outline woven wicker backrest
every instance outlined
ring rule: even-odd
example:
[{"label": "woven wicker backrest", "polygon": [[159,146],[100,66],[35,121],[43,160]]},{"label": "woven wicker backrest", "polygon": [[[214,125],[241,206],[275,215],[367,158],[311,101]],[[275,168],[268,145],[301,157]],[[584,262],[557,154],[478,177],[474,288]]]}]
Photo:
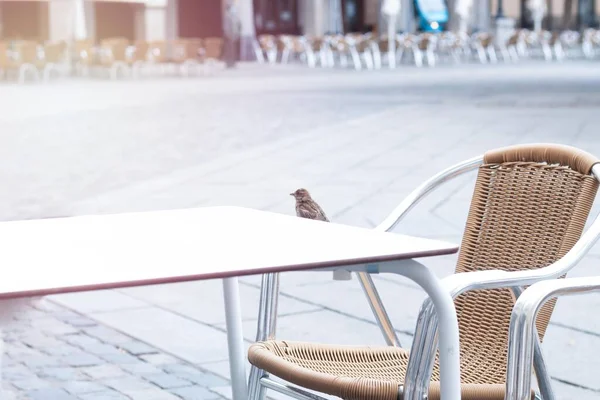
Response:
[{"label": "woven wicker backrest", "polygon": [[[477,271],[494,269],[512,271],[545,267],[558,260],[569,251],[581,235],[598,188],[597,182],[589,173],[597,159],[589,154],[571,147],[555,145],[524,145],[505,148],[486,153],[478,175],[457,265],[457,272]],[[456,300],[460,331],[463,383],[473,383],[480,379],[488,383],[504,383],[505,379],[509,321],[514,300],[509,289],[473,291],[460,296]],[[555,303],[549,303],[540,312],[537,322],[539,334],[543,337]]]},{"label": "woven wicker backrest", "polygon": [[38,46],[37,42],[33,41],[20,41],[14,46],[19,56],[19,63],[24,64],[24,63],[35,64],[39,61]]},{"label": "woven wicker backrest", "polygon": [[223,46],[224,42],[222,38],[218,37],[212,37],[204,39],[205,57],[213,59],[220,59],[222,54]]}]

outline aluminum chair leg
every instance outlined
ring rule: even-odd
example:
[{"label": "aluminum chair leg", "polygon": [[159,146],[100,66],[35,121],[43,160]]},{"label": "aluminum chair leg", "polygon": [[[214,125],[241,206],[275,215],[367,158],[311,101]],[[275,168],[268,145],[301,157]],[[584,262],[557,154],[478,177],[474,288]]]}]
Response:
[{"label": "aluminum chair leg", "polygon": [[490,61],[492,64],[496,64],[498,61],[497,54],[495,48],[492,46],[488,46],[487,49],[488,56]]},{"label": "aluminum chair leg", "polygon": [[367,69],[370,70],[374,69],[374,62],[373,57],[370,51],[368,50],[366,50],[366,51],[362,53],[363,58]]},{"label": "aluminum chair leg", "polygon": [[[555,400],[554,392],[553,391],[549,373],[545,362],[537,330],[534,326],[534,347],[533,364],[536,377],[540,391],[541,397],[544,400]],[[523,293],[524,289],[520,287],[513,287],[511,289],[516,299]]]},{"label": "aluminum chair leg", "polygon": [[401,347],[401,344],[397,336],[386,310],[384,306],[370,274],[363,272],[357,272],[356,274],[369,304],[383,335],[386,342],[389,346]]},{"label": "aluminum chair leg", "polygon": [[263,64],[264,64],[266,60],[261,47],[259,43],[255,38],[252,42],[252,44],[253,50],[258,63]]},{"label": "aluminum chair leg", "polygon": [[373,43],[371,46],[371,51],[373,56],[374,68],[377,69],[381,69],[382,61],[381,54],[380,52],[377,44]]},{"label": "aluminum chair leg", "polygon": [[[273,274],[266,274],[262,276],[261,290],[257,328],[256,342],[275,339],[279,289],[279,273]],[[265,396],[265,389],[259,381],[268,375],[263,371],[252,365],[248,385],[248,392],[249,400],[262,400]]]},{"label": "aluminum chair leg", "polygon": [[362,69],[362,65],[360,57],[356,49],[355,48],[351,48],[350,51],[351,57],[353,61],[354,66],[356,70],[360,70]]},{"label": "aluminum chair leg", "polygon": [[415,63],[416,66],[418,67],[422,67],[423,63],[423,55],[420,49],[413,47],[412,52],[413,50],[413,56]]},{"label": "aluminum chair leg", "polygon": [[433,49],[429,48],[431,49],[427,49],[426,53],[427,59],[427,63],[429,67],[431,67],[435,66],[436,61],[436,57],[434,52]]}]

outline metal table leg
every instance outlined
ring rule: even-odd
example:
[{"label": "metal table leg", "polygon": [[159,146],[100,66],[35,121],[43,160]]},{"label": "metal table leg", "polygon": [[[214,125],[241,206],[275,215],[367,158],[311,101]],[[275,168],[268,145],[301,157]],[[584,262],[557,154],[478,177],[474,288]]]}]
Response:
[{"label": "metal table leg", "polygon": [[237,277],[223,279],[224,302],[225,306],[228,347],[233,400],[248,400],[248,395],[245,366],[246,358],[243,337],[241,309],[239,295],[239,286]]},{"label": "metal table leg", "polygon": [[449,292],[441,285],[440,281],[428,268],[413,260],[381,264],[378,269],[380,273],[392,273],[405,276],[421,286],[431,298],[439,318],[439,354],[440,374],[441,396],[442,400],[452,399],[460,400],[460,363],[458,322],[453,300]]}]

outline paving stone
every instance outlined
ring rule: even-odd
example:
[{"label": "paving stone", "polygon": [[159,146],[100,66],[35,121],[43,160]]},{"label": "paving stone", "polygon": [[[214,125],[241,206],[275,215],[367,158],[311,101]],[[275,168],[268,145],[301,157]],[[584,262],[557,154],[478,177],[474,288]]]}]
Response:
[{"label": "paving stone", "polygon": [[77,400],[77,398],[70,394],[59,388],[55,388],[49,387],[50,388],[41,389],[33,391],[27,393],[28,397],[32,400]]},{"label": "paving stone", "polygon": [[95,337],[90,336],[84,333],[75,333],[77,334],[67,335],[63,336],[61,339],[70,344],[80,347],[84,348],[91,345],[98,345],[103,343]]},{"label": "paving stone", "polygon": [[13,386],[24,391],[30,391],[38,389],[47,388],[53,386],[48,382],[44,380],[34,377],[32,378],[24,379],[20,380],[16,380],[11,382]]},{"label": "paving stone", "polygon": [[19,364],[15,365],[7,366],[3,363],[2,374],[2,379],[12,382],[14,381],[33,378],[35,375],[31,370],[23,365]]},{"label": "paving stone", "polygon": [[120,348],[112,345],[101,343],[99,344],[92,344],[85,347],[85,351],[98,356],[107,355],[119,355],[124,353]]},{"label": "paving stone", "polygon": [[78,329],[68,324],[62,322],[55,319],[34,319],[33,327],[47,333],[51,335],[64,335],[76,333],[78,332]]},{"label": "paving stone", "polygon": [[120,354],[107,354],[98,356],[107,362],[112,363],[119,365],[136,364],[142,363],[143,361],[136,357],[125,353]]},{"label": "paving stone", "polygon": [[75,381],[68,382],[63,385],[63,389],[69,393],[78,396],[83,394],[103,392],[107,390],[107,387],[98,383],[83,380],[79,381],[75,380]]},{"label": "paving stone", "polygon": [[114,390],[109,389],[101,392],[96,392],[78,395],[79,399],[84,400],[132,400],[127,396]]},{"label": "paving stone", "polygon": [[63,319],[63,323],[64,322],[76,328],[87,327],[94,327],[98,325],[97,322],[91,319],[80,316],[76,316],[78,317],[72,318]]},{"label": "paving stone", "polygon": [[45,353],[51,356],[64,356],[80,354],[83,350],[81,348],[70,345],[63,342],[58,342],[61,343],[55,346],[45,347],[44,346],[41,350]]},{"label": "paving stone", "polygon": [[150,389],[152,390],[129,391],[125,391],[126,395],[133,400],[181,400],[181,397],[172,394],[160,389]]},{"label": "paving stone", "polygon": [[191,387],[186,387],[174,389],[170,391],[184,400],[207,400],[220,399],[221,397],[217,394],[205,388],[198,386],[189,386]]},{"label": "paving stone", "polygon": [[30,356],[20,356],[19,358],[20,362],[30,368],[36,368],[57,367],[61,367],[69,364],[57,358],[45,355],[32,355]]},{"label": "paving stone", "polygon": [[105,364],[91,367],[81,368],[80,371],[84,374],[95,380],[110,378],[117,378],[129,375],[124,371],[124,370],[115,365]]},{"label": "paving stone", "polygon": [[61,360],[63,363],[73,367],[85,367],[99,365],[104,363],[102,359],[92,355],[84,353],[80,353],[82,354],[71,355],[61,358]]},{"label": "paving stone", "polygon": [[161,353],[157,353],[159,354],[149,354],[141,355],[140,358],[147,362],[147,363],[157,365],[174,364],[178,362],[178,361],[179,360],[174,357],[167,354]]},{"label": "paving stone", "polygon": [[156,354],[159,352],[155,348],[144,343],[137,341],[132,341],[128,342],[119,344],[118,347],[136,356],[152,354]]},{"label": "paving stone", "polygon": [[87,334],[100,340],[107,343],[114,344],[118,344],[127,343],[131,341],[131,337],[125,335],[110,328],[103,326],[95,326],[97,327],[85,328],[84,330]]},{"label": "paving stone", "polygon": [[108,379],[101,380],[101,383],[111,388],[120,392],[130,391],[134,391],[151,390],[156,388],[156,386],[152,384],[147,382],[142,379],[130,376],[120,378]]},{"label": "paving stone", "polygon": [[200,370],[188,365],[178,364],[174,364],[170,365],[165,365],[163,368],[166,372],[187,380],[191,381],[198,385],[206,387],[212,387],[228,385],[228,381],[216,375],[206,372]]},{"label": "paving stone", "polygon": [[189,381],[170,374],[163,373],[161,374],[147,374],[141,375],[144,379],[159,387],[164,389],[168,389],[187,386],[191,386],[191,382]]},{"label": "paving stone", "polygon": [[64,381],[72,381],[80,379],[84,377],[83,370],[71,367],[52,367],[50,368],[44,368],[37,371],[37,375],[44,379],[48,378],[53,380]]},{"label": "paving stone", "polygon": [[130,373],[137,376],[161,374],[162,370],[157,366],[144,362],[140,362],[136,363],[131,363],[118,365],[121,369]]}]

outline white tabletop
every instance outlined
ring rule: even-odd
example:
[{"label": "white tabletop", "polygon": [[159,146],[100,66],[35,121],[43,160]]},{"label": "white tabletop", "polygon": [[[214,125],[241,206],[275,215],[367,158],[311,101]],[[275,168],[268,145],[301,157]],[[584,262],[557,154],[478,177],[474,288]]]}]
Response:
[{"label": "white tabletop", "polygon": [[354,265],[454,253],[458,246],[443,242],[371,230],[236,207],[209,207],[190,209],[4,222],[0,223],[0,264],[3,270],[3,277],[0,281],[0,298],[11,298],[100,289],[217,278],[246,275]]}]

